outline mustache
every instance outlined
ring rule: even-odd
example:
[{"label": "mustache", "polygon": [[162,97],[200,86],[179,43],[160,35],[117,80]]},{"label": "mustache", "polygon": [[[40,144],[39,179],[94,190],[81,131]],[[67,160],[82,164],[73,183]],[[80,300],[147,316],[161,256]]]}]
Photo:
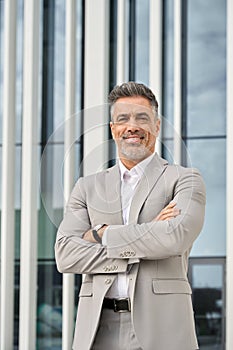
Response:
[{"label": "mustache", "polygon": [[125,139],[130,138],[128,137],[133,137],[135,136],[140,138],[141,139],[145,138],[145,133],[142,131],[137,131],[133,132],[128,132],[122,135],[122,138]]}]

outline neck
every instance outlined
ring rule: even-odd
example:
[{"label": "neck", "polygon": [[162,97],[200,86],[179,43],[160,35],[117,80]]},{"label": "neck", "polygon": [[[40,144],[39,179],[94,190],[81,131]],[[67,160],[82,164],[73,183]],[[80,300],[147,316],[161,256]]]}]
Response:
[{"label": "neck", "polygon": [[127,159],[120,157],[120,159],[123,165],[129,170],[131,169],[141,161],[143,160],[135,160],[135,161]]},{"label": "neck", "polygon": [[130,170],[135,166],[143,161],[152,155],[152,153],[148,155],[143,158],[135,160],[130,159],[120,156],[119,157],[120,160],[125,167],[129,170]]}]

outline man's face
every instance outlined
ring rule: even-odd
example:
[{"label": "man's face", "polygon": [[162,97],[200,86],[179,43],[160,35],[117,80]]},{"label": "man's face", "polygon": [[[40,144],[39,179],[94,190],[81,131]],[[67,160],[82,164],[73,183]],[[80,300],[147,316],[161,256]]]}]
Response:
[{"label": "man's face", "polygon": [[156,138],[159,132],[160,126],[160,121],[155,116],[149,100],[140,96],[135,96],[131,97],[124,97],[117,100],[113,107],[113,120],[110,124],[112,134],[117,146],[120,159],[132,161],[137,163],[146,158],[154,152]]}]

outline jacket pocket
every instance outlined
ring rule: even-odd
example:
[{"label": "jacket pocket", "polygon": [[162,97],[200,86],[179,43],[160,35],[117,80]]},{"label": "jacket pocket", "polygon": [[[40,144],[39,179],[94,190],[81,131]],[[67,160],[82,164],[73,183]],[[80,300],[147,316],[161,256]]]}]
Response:
[{"label": "jacket pocket", "polygon": [[93,294],[93,284],[90,282],[84,282],[81,287],[79,294],[79,297],[85,297],[92,296]]},{"label": "jacket pocket", "polygon": [[191,295],[192,291],[189,282],[185,280],[179,279],[156,279],[152,280],[152,289],[154,294],[187,294]]}]

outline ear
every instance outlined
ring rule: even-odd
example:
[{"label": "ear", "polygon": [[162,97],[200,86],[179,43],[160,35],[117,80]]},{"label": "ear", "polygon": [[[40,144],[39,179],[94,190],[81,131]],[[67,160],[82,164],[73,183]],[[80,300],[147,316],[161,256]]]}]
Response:
[{"label": "ear", "polygon": [[159,135],[161,122],[159,118],[158,117],[155,123],[155,136],[157,137]]},{"label": "ear", "polygon": [[115,126],[113,122],[110,122],[110,126],[111,132],[113,139],[115,139]]}]

